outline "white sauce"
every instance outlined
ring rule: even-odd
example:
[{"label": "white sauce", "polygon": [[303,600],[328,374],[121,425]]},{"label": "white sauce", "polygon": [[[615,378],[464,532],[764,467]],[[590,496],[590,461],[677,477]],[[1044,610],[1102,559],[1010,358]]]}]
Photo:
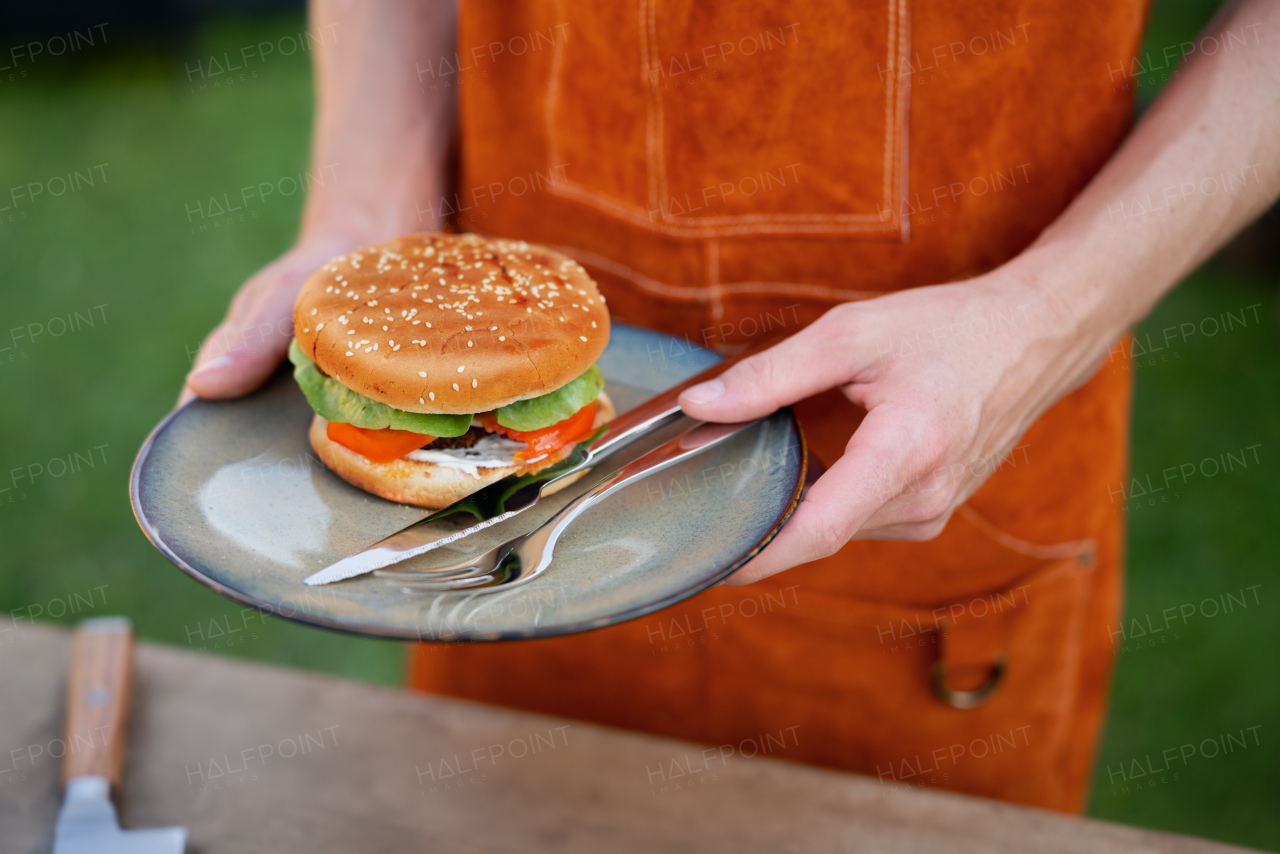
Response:
[{"label": "white sauce", "polygon": [[497,434],[489,434],[479,439],[472,447],[453,449],[433,449],[429,446],[411,452],[405,455],[406,459],[434,464],[462,470],[479,479],[479,469],[484,468],[504,467],[516,465],[514,454],[528,447],[526,443],[512,440]]}]

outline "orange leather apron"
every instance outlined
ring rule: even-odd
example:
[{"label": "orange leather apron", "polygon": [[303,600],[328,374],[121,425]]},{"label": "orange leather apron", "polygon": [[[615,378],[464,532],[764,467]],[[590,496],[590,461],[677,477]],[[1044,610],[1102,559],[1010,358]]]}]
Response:
[{"label": "orange leather apron", "polygon": [[[580,260],[600,282],[615,318],[668,331],[726,352],[799,327],[840,301],[976,275],[1012,257],[1064,208],[1116,148],[1131,122],[1130,65],[1144,26],[1145,0],[1008,0],[1004,2],[770,2],[470,0],[462,5],[459,56],[430,65],[423,86],[460,86],[462,120],[461,179],[457,195],[440,203],[461,228],[553,245]],[[717,587],[679,606],[617,626],[563,638],[493,645],[419,646],[413,659],[413,684],[418,688],[797,760],[1063,810],[1082,808],[1112,669],[1111,628],[1120,616],[1123,508],[1116,498],[1125,475],[1130,381],[1127,365],[1114,362],[1043,416],[939,537],[929,543],[855,542],[836,555],[743,588]],[[798,406],[813,454],[828,466],[839,456],[861,413],[831,392]],[[656,789],[697,785],[696,770],[672,767],[649,777]],[[922,329],[903,351],[945,345],[947,331]]]}]

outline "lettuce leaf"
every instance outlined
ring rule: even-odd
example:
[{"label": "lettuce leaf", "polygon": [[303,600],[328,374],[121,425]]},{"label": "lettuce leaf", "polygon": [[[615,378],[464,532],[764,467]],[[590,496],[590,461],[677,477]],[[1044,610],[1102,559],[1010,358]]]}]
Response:
[{"label": "lettuce leaf", "polygon": [[[460,436],[469,429],[473,416],[415,413],[396,409],[360,394],[321,372],[302,351],[295,339],[290,343],[289,358],[295,367],[294,376],[312,408],[325,420],[349,423],[367,429],[393,428],[442,437]],[[595,365],[560,389],[538,397],[509,404],[495,411],[496,420],[503,427],[524,432],[545,428],[568,418],[597,398],[604,385],[604,378]]]},{"label": "lettuce leaf", "polygon": [[294,376],[312,408],[323,418],[329,421],[343,422],[367,429],[380,429],[388,427],[441,437],[459,436],[469,430],[473,415],[427,414],[403,411],[373,400],[351,389],[322,373],[300,348],[295,339],[289,346],[289,359],[295,366]]},{"label": "lettuce leaf", "polygon": [[597,366],[593,365],[586,372],[559,389],[532,399],[518,401],[495,410],[496,419],[499,425],[514,430],[524,432],[541,429],[566,419],[596,399],[604,385],[605,381]]}]

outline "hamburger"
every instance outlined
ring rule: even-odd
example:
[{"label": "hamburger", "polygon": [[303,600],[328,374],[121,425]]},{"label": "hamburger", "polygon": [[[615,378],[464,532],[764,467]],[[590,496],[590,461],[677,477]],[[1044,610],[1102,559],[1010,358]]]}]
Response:
[{"label": "hamburger", "polygon": [[289,350],[296,380],[315,413],[309,432],[310,444],[326,466],[353,485],[392,501],[439,509],[505,476],[538,471],[567,457],[577,442],[590,436],[615,413],[596,362],[609,340],[609,315],[595,283],[577,262],[549,249],[523,242],[463,234],[421,233],[362,248],[331,261],[305,281],[293,309],[294,337]]}]

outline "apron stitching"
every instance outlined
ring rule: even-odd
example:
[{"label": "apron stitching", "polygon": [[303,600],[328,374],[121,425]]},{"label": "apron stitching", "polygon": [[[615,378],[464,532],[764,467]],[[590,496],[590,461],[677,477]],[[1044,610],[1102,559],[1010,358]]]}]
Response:
[{"label": "apron stitching", "polygon": [[[708,302],[707,288],[698,286],[676,286],[661,282],[615,260],[586,249],[565,245],[551,245],[549,247],[570,257],[586,266],[593,267],[629,281],[644,290],[670,298],[685,301]],[[734,283],[719,283],[717,287],[719,294],[758,293],[775,295],[788,294],[842,302],[867,299],[882,296],[890,292],[839,289],[822,285],[781,282],[750,281]]]},{"label": "apron stitching", "polygon": [[[658,216],[663,217],[661,202],[667,195],[667,184],[665,164],[665,136],[664,111],[662,97],[655,76],[647,80],[650,97],[648,103],[656,124],[654,147],[651,166],[656,176],[658,194],[653,209],[660,211]],[[648,35],[647,45],[650,64],[660,64],[661,60],[658,54],[656,28],[656,8],[657,0],[649,0]]]},{"label": "apron stitching", "polygon": [[1092,538],[1088,538],[1049,545],[1033,543],[1014,536],[1004,531],[980,514],[969,505],[960,505],[957,512],[962,515],[981,532],[1001,546],[1023,555],[1040,559],[1056,559],[1077,557],[1096,550],[1096,544]]},{"label": "apron stitching", "polygon": [[[558,100],[563,61],[563,40],[557,38],[553,43],[552,59],[550,64],[547,94],[544,103],[544,119],[548,141],[548,149],[552,165],[559,162],[558,136],[555,132],[554,117]],[[558,20],[563,21],[566,17],[564,13],[564,0],[556,0],[556,11]]]},{"label": "apron stitching", "polygon": [[[657,211],[661,223],[654,223],[651,216],[643,216],[635,206],[569,180],[547,188],[550,193],[582,202],[652,231],[682,236],[724,236],[769,233],[787,234],[808,233],[903,233],[891,207],[888,223],[881,214],[748,214],[697,218],[702,225],[683,225],[663,209],[660,201],[667,188],[664,139],[665,123],[661,94],[653,70],[657,49],[655,0],[639,0],[638,11],[641,45],[641,84],[646,96],[646,163],[650,212]],[[901,186],[901,174],[895,174],[893,151],[904,143],[898,125],[902,117],[901,107],[894,111],[894,102],[901,103],[906,89],[895,70],[886,97],[884,200],[891,198],[894,184]],[[559,147],[554,118],[563,66],[563,42],[554,43],[544,117],[552,163],[559,162]],[[889,0],[888,62],[896,70],[906,39],[899,21],[898,6],[905,10],[905,0]],[[563,0],[556,0],[558,18],[564,19]]]},{"label": "apron stitching", "polygon": [[587,266],[591,266],[632,282],[643,290],[680,300],[702,302],[707,302],[706,289],[701,287],[685,288],[666,284],[643,274],[623,264],[589,250],[561,245],[554,245],[550,247]]},{"label": "apron stitching", "polygon": [[661,148],[661,115],[653,108],[655,93],[652,85],[654,60],[653,53],[653,34],[654,30],[652,2],[641,0],[638,4],[641,63],[641,85],[645,95],[646,115],[646,176],[648,185],[649,205],[650,211],[659,209],[661,196],[658,187],[659,176],[655,161]]},{"label": "apron stitching", "polygon": [[711,320],[716,323],[722,319],[724,312],[724,307],[722,299],[719,278],[719,240],[712,239],[705,242],[706,252],[706,262],[709,293],[712,307]]},{"label": "apron stitching", "polygon": [[[889,0],[888,7],[887,63],[891,82],[887,88],[885,107],[886,137],[883,168],[884,176],[883,199],[887,202],[892,196],[893,163],[891,142],[894,138],[896,96],[899,83],[897,44],[895,27],[897,23],[896,15],[898,0]],[[890,214],[891,221],[893,213],[891,209]]]},{"label": "apron stitching", "polygon": [[[839,220],[828,224],[795,224],[766,220],[757,225],[713,226],[690,226],[655,223],[636,209],[569,181],[548,185],[545,189],[547,193],[582,202],[651,232],[683,237],[732,236],[736,235],[826,233],[832,234],[863,232],[897,234],[900,230],[899,226],[881,221],[877,215],[828,214],[745,215],[755,217],[798,216]],[[869,218],[867,222],[856,222],[851,219],[856,216]]]},{"label": "apron stitching", "polygon": [[[909,132],[910,112],[909,108],[911,80],[909,75],[895,75],[906,79],[901,80],[898,96],[898,114],[894,126],[895,132],[902,134],[897,146],[899,151],[896,211],[899,224],[901,240],[905,243],[910,241],[910,218],[902,215],[903,207],[909,192],[909,152],[910,136]],[[899,64],[910,55],[910,25],[911,21],[907,8],[907,0],[900,0],[900,10],[901,18],[900,27]]]}]

